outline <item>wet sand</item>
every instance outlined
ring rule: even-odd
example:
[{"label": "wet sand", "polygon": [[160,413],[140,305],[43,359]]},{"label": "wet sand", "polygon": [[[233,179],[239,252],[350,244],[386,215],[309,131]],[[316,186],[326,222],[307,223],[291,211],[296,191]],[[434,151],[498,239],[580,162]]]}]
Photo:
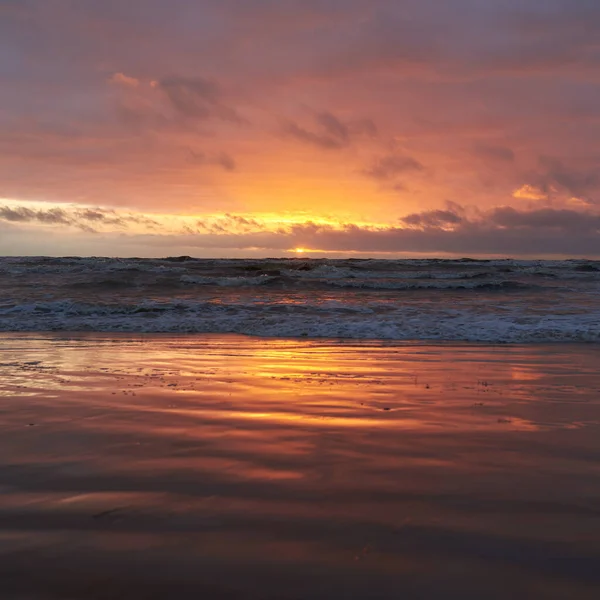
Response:
[{"label": "wet sand", "polygon": [[600,590],[600,347],[579,345],[514,346],[404,344],[262,339],[233,336],[2,334],[0,342],[0,598],[122,599],[203,598],[229,599],[566,598],[599,598]]}]

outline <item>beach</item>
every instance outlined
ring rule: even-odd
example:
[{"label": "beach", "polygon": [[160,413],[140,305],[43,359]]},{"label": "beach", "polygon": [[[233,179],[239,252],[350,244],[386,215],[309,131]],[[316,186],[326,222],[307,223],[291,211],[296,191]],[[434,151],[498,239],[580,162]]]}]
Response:
[{"label": "beach", "polygon": [[600,600],[600,0],[0,0],[0,600]]},{"label": "beach", "polygon": [[235,335],[195,335],[55,332],[0,334],[0,578],[5,598],[462,598],[597,598],[600,589],[600,347],[593,344],[495,344],[264,338]]}]

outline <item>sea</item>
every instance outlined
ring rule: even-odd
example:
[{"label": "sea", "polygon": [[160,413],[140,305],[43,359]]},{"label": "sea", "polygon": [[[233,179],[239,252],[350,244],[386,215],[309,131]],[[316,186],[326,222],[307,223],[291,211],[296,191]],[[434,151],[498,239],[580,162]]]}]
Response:
[{"label": "sea", "polygon": [[0,257],[0,332],[32,332],[234,333],[268,337],[319,338],[509,343],[577,342],[600,343],[600,261],[583,260],[443,259],[411,259],[407,260],[274,258],[270,259],[198,259],[184,256],[158,259],[83,257]]}]

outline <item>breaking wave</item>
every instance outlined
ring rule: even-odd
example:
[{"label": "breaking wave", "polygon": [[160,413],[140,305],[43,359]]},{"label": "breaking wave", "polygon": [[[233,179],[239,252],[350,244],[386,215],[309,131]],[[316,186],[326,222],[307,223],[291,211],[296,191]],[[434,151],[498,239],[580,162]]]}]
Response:
[{"label": "breaking wave", "polygon": [[413,307],[396,307],[383,303],[349,305],[339,302],[282,304],[278,303],[234,303],[181,301],[163,302],[151,301],[117,304],[85,303],[63,300],[0,307],[0,331],[80,331],[158,333],[239,333],[257,336],[413,340],[511,342],[600,342],[600,311],[587,314],[556,315],[496,314],[465,308],[459,309],[441,308],[418,311]]}]

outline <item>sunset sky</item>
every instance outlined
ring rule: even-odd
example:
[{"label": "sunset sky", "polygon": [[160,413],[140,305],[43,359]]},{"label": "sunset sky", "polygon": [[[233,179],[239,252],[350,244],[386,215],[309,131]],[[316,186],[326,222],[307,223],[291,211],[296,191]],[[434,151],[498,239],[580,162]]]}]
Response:
[{"label": "sunset sky", "polygon": [[0,254],[151,256],[295,256],[301,248],[306,256],[600,256],[600,1],[589,0],[0,0]]}]

